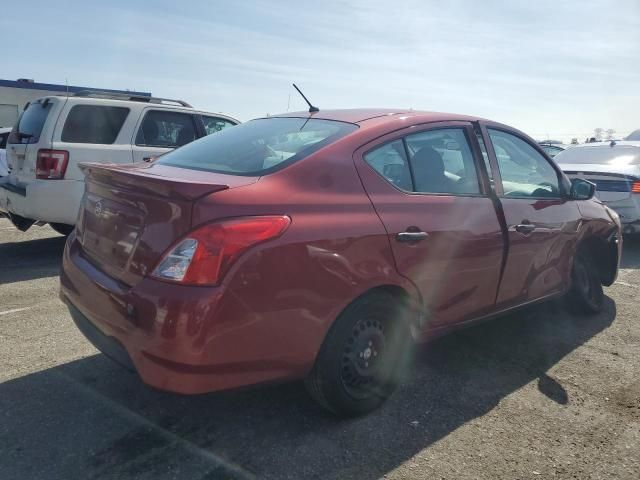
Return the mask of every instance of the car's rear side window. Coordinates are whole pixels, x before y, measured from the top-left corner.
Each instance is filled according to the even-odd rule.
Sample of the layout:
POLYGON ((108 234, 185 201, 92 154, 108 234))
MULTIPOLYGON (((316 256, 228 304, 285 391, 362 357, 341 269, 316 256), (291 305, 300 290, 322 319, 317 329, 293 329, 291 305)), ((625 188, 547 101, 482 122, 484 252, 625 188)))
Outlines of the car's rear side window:
POLYGON ((61 141, 71 143, 108 144, 114 143, 129 112, 129 108, 123 107, 104 106, 94 105, 75 105, 70 110, 65 121, 61 136, 61 141))
POLYGON ((429 193, 459 195, 480 195, 480 190, 475 161, 463 128, 442 128, 415 133, 372 150, 365 155, 364 159, 389 182, 401 189, 418 193, 429 193))
POLYGON ((29 104, 20 116, 16 125, 9 139, 9 143, 26 143, 30 144, 38 142, 43 128, 52 106, 52 102, 47 99, 43 99, 29 104))
POLYGON ((193 115, 185 113, 167 111, 153 110, 146 113, 144 119, 136 137, 136 145, 143 146, 174 148, 185 145, 193 141, 196 137, 196 132, 193 115))
POLYGON ((371 166, 388 181, 399 188, 406 191, 413 191, 412 179, 406 156, 405 148, 402 140, 395 140, 371 151, 364 156, 365 161, 371 166))
POLYGON ((213 135, 207 136, 163 156, 156 163, 198 170, 240 175, 254 176, 267 174, 304 158, 323 147, 356 130, 358 125, 343 122, 319 119, 275 117, 255 120, 230 128, 226 128, 213 135))

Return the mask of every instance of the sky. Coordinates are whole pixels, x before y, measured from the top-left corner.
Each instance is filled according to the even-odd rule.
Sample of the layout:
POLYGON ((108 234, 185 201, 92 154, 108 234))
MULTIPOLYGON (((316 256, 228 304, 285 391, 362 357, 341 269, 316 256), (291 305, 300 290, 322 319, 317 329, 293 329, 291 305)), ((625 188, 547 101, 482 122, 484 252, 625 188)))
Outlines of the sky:
POLYGON ((514 126, 539 139, 578 137, 581 141, 598 127, 624 134, 640 127, 640 0, 434 1, 291 1, 287 0, 205 1, 43 1, 35 0, 4 9, 0 19, 0 37, 5 48, 0 79, 32 78, 39 82, 146 91, 158 96, 183 99, 203 110, 227 113, 243 121, 265 115, 305 109, 306 105, 290 85, 294 81, 316 105, 322 108, 385 107, 450 112, 481 116, 514 126))

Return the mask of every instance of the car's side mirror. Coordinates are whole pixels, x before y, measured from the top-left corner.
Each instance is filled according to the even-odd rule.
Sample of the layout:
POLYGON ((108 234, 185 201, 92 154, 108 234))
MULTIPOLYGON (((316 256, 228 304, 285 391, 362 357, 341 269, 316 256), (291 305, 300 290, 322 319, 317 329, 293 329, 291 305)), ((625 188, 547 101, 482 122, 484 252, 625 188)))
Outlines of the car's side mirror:
POLYGON ((582 179, 572 179, 571 184, 570 195, 573 200, 587 200, 592 199, 594 195, 596 190, 596 185, 589 181, 582 179))

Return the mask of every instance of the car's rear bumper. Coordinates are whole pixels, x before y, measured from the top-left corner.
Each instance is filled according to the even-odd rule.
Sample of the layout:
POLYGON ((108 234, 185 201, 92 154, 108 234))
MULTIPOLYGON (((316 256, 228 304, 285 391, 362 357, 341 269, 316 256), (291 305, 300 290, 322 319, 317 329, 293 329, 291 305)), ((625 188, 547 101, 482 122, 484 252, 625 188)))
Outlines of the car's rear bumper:
MULTIPOLYGON (((63 258, 60 296, 84 335, 100 350, 120 363, 134 367, 145 383, 157 388, 182 394, 195 394, 255 384, 303 377, 311 367, 322 338, 306 340, 304 330, 287 328, 290 324, 286 313, 279 311, 258 313, 250 309, 242 298, 222 287, 189 287, 144 278, 132 288, 106 275, 84 257, 72 233, 68 239, 63 258), (312 348, 297 348, 306 341, 312 348), (282 330, 274 329, 274 325, 282 325, 282 330)), ((301 318, 294 311, 287 314, 296 316, 298 326, 301 318)))
POLYGON ((79 310, 69 301, 65 301, 74 322, 83 335, 100 351, 110 358, 129 370, 135 371, 133 363, 127 351, 121 343, 114 337, 108 336, 103 333, 79 310))
POLYGON ((627 234, 640 233, 640 194, 631 194, 625 199, 614 201, 605 201, 601 200, 605 205, 615 211, 620 216, 621 229, 623 234, 627 234))
POLYGON ((11 176, 2 179, 0 183, 0 211, 37 221, 59 223, 74 225, 76 221, 79 207, 84 191, 84 182, 73 180, 35 180, 25 185, 14 183, 11 176))

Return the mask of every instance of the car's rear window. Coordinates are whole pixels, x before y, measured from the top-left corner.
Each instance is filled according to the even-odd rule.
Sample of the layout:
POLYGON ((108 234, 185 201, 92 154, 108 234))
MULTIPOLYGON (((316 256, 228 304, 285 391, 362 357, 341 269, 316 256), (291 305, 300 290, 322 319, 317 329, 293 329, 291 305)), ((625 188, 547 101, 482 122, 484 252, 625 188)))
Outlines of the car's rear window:
POLYGON ((156 163, 192 169, 230 174, 255 176, 267 174, 306 157, 323 147, 356 130, 358 125, 335 121, 318 119, 277 117, 254 120, 231 128, 227 128, 215 134, 203 138, 162 156, 156 163))
POLYGON ((640 164, 640 147, 619 145, 612 147, 608 145, 599 145, 601 146, 569 148, 558 154, 554 157, 555 162, 559 164, 592 164, 621 165, 640 164))
POLYGON ((12 134, 9 139, 9 143, 37 143, 53 103, 47 99, 29 104, 20 116, 17 124, 12 134))
POLYGON ((69 112, 64 125, 61 136, 61 141, 71 143, 109 144, 113 144, 130 110, 125 107, 102 106, 92 105, 74 105, 69 112))

